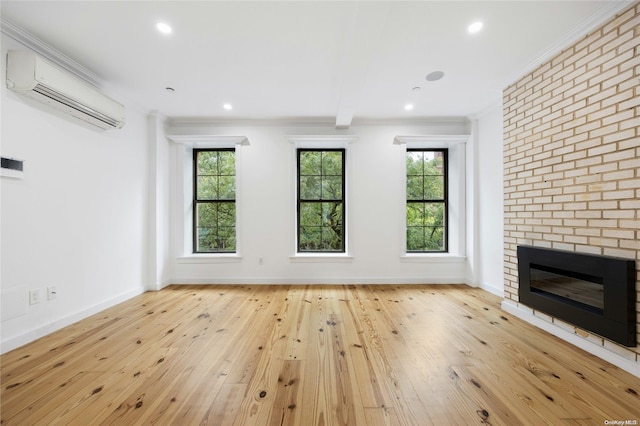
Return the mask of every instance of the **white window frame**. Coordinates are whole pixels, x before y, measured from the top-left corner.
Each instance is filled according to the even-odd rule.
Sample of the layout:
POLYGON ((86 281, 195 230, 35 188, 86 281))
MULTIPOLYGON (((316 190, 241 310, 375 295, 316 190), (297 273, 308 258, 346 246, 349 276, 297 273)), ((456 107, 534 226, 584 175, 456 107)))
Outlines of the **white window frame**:
POLYGON ((175 211, 177 221, 182 224, 177 230, 176 241, 179 241, 181 245, 177 259, 179 263, 236 263, 242 261, 242 224, 240 220, 242 208, 242 185, 241 181, 242 159, 242 147, 250 144, 246 136, 224 135, 171 135, 166 137, 177 145, 178 152, 176 166, 176 174, 180 181, 178 182, 176 198, 179 202, 179 207, 175 211), (230 148, 235 150, 236 186, 236 253, 193 253, 193 247, 193 161, 193 149, 223 149, 230 148))
POLYGON ((413 135, 409 136, 396 136, 393 143, 402 147, 400 157, 402 174, 401 178, 402 186, 401 190, 403 203, 402 208, 400 244, 401 249, 400 258, 402 262, 466 262, 466 143, 470 140, 470 135, 413 135), (448 253, 419 253, 407 252, 406 247, 406 157, 408 149, 448 149, 448 216, 447 221, 448 231, 448 253))
POLYGON ((350 149, 351 144, 357 140, 357 136, 349 135, 291 135, 286 137, 291 145, 291 178, 292 186, 291 207, 295 221, 295 225, 293 229, 292 254, 289 258, 291 263, 336 263, 353 262, 353 257, 349 238, 352 221, 350 194, 350 171, 352 167, 353 156, 350 149), (298 239, 297 191, 297 149, 344 149, 346 158, 344 174, 345 178, 344 210, 345 232, 344 239, 345 249, 344 253, 320 253, 298 252, 298 239))

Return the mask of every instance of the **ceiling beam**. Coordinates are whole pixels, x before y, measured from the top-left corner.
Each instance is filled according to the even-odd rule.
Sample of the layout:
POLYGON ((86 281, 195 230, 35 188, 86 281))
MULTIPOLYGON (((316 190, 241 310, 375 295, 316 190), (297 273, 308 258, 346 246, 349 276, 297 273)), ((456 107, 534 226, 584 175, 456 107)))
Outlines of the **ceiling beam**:
POLYGON ((370 66, 378 51, 379 44, 391 12, 390 2, 369 2, 365 4, 358 2, 354 2, 353 10, 349 28, 344 45, 342 56, 342 73, 341 86, 336 115, 336 128, 348 128, 351 124, 367 81, 367 78, 371 68, 370 66))

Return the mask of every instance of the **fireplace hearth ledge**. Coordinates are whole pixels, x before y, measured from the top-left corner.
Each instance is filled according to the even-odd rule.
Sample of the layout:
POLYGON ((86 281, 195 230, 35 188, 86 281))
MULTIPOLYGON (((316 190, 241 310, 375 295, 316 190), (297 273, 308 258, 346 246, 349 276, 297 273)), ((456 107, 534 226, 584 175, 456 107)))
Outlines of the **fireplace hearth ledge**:
POLYGON ((585 338, 581 337, 558 326, 544 320, 534 315, 531 308, 521 305, 517 302, 504 299, 501 304, 501 308, 508 313, 513 315, 577 347, 608 362, 637 377, 640 378, 640 363, 633 361, 592 342, 585 338))

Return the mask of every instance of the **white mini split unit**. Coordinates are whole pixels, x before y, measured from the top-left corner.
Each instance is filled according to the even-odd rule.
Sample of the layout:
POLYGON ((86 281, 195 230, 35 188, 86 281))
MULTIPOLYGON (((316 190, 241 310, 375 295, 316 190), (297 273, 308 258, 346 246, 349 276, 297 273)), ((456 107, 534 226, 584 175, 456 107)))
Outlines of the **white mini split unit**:
POLYGON ((124 106, 105 95, 98 90, 70 72, 56 66, 30 51, 19 51, 9 50, 7 57, 7 88, 45 103, 103 129, 121 128, 125 122, 125 111, 124 106))

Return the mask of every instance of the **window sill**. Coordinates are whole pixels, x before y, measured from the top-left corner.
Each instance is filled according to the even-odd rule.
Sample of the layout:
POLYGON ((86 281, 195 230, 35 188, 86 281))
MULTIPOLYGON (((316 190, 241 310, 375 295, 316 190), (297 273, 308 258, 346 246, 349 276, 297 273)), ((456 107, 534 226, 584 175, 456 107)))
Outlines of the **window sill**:
POLYGON ((466 263, 466 256, 453 255, 449 253, 416 253, 414 254, 405 254, 400 257, 401 263, 466 263))
POLYGON ((242 263, 242 257, 237 254, 211 254, 193 254, 182 256, 177 258, 177 263, 182 264, 202 264, 225 263, 242 263))
POLYGON ((346 254, 334 254, 326 253, 328 254, 318 253, 300 253, 289 257, 291 263, 349 263, 353 262, 353 256, 346 254))

